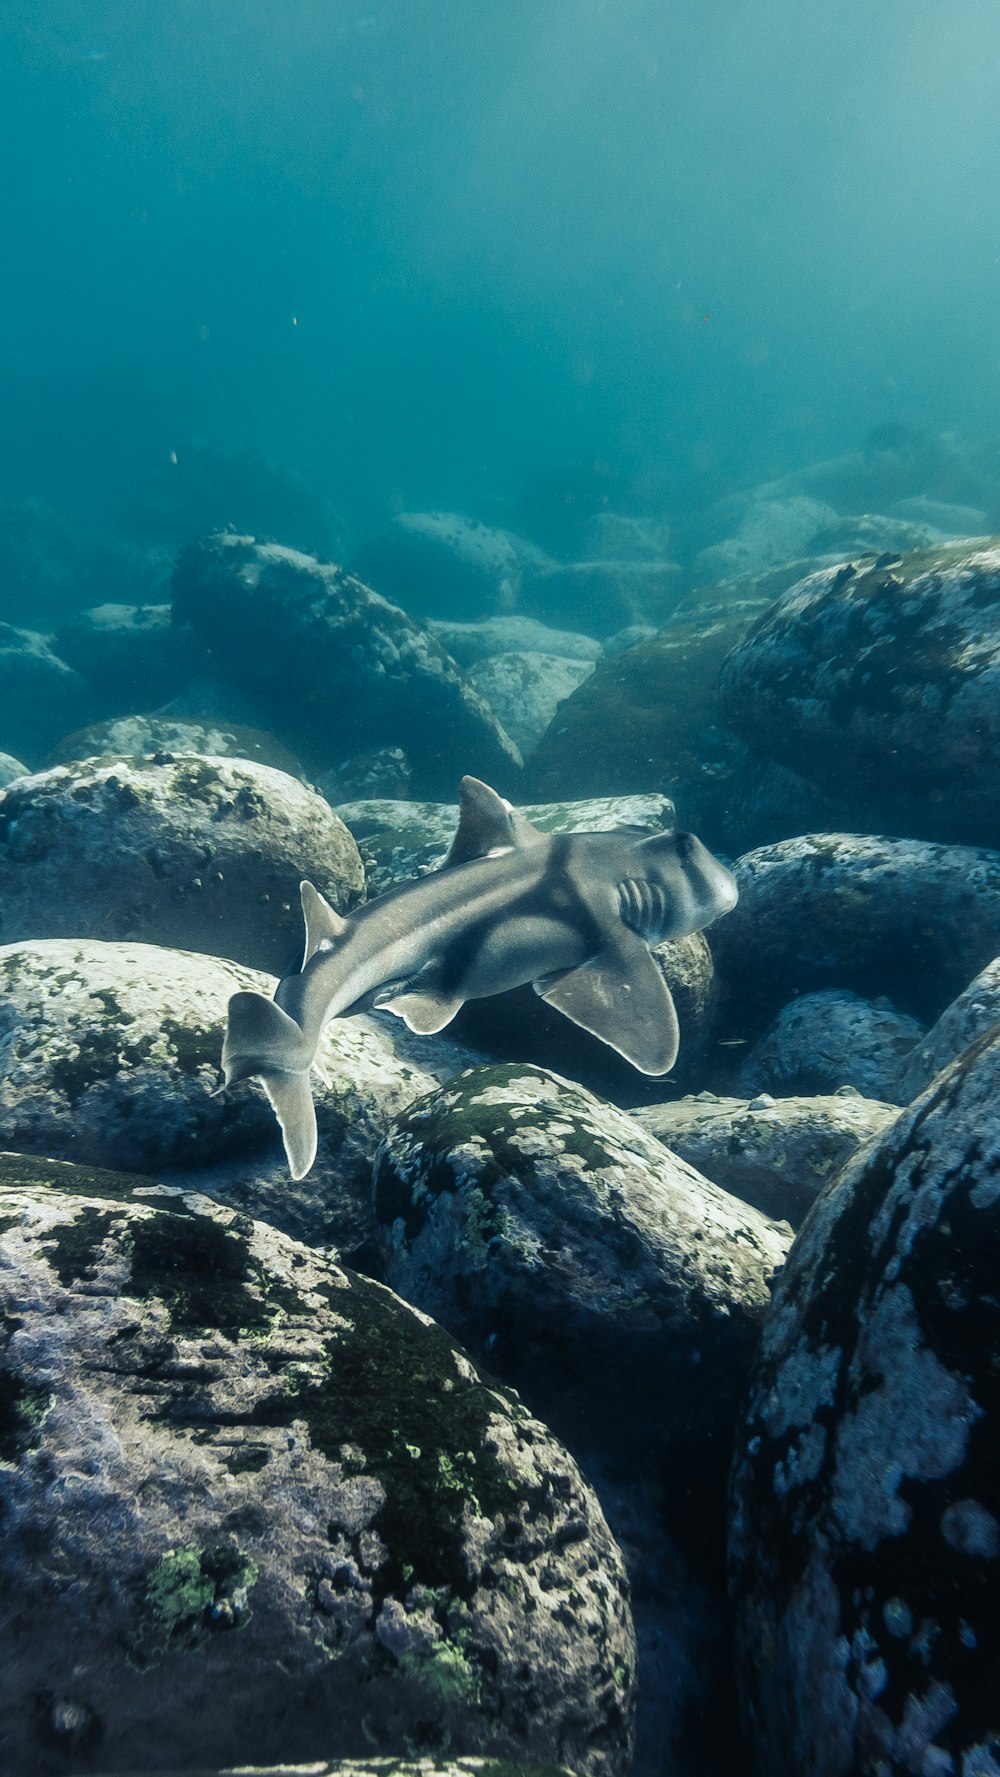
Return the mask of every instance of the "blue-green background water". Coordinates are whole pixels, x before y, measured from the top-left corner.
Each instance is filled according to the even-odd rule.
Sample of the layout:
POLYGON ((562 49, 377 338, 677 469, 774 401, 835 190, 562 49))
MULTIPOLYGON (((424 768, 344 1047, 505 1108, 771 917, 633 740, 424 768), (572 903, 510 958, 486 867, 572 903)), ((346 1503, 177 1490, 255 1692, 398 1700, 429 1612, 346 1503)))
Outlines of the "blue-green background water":
POLYGON ((637 505, 681 515, 725 491, 856 445, 872 427, 896 422, 988 443, 1000 398, 1000 10, 994 0, 839 0, 693 0, 119 0, 7 0, 0 14, 0 131, 4 210, 0 281, 0 482, 7 492, 49 500, 77 523, 109 521, 195 440, 252 449, 304 472, 362 534, 399 507, 450 506, 525 524, 552 490, 598 482, 637 505))

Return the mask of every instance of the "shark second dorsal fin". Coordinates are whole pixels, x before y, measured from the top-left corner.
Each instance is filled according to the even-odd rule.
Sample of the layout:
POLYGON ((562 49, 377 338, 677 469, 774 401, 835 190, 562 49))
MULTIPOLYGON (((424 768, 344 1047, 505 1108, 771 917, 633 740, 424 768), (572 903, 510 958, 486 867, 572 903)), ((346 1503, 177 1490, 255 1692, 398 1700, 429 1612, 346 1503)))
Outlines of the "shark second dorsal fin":
POLYGON ((314 886, 307 879, 300 883, 300 894, 305 927, 305 942, 302 966, 303 970, 318 950, 332 948, 347 929, 347 921, 335 911, 314 886))
POLYGON ((494 790, 473 776, 464 776, 460 786, 460 806, 458 826, 451 846, 440 867, 445 868, 488 855, 492 852, 530 845, 543 837, 533 825, 494 790))

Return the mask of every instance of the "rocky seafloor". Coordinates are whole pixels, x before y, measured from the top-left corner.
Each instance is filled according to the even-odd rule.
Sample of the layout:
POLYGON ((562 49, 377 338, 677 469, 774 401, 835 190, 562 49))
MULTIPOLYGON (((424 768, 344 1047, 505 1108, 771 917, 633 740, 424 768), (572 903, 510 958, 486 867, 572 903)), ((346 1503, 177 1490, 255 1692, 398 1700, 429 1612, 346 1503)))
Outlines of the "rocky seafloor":
POLYGON ((581 1777, 987 1777, 1000 1772, 1000 1397, 997 1380, 1000 1237, 1000 546, 982 510, 885 479, 883 508, 857 505, 867 465, 845 458, 799 483, 757 489, 679 564, 651 520, 603 512, 574 561, 455 514, 404 514, 340 566, 274 537, 222 529, 176 550, 119 548, 38 593, 44 628, 29 627, 33 527, 7 525, 22 554, 0 630, 0 1770, 24 1777, 136 1772, 579 1773, 581 1777), (470 1005, 435 1038, 376 1012, 333 1021, 321 1039, 316 1166, 293 1184, 270 1108, 255 1081, 216 1094, 227 1001, 234 991, 272 988, 302 958, 298 882, 307 875, 341 914, 439 865, 450 842, 461 774, 485 777, 546 832, 690 828, 731 863, 741 900, 717 925, 654 950, 679 1012, 682 1051, 671 1077, 651 1081, 525 989, 470 1005))

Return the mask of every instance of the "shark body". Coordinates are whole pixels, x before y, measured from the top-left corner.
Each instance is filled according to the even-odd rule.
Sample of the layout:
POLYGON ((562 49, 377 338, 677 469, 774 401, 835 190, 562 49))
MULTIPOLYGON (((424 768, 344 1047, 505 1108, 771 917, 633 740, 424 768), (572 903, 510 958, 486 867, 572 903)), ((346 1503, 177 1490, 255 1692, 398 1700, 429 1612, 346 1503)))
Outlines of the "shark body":
POLYGON ((230 1001, 222 1060, 226 1086, 246 1077, 259 1077, 281 1123, 292 1178, 303 1178, 315 1160, 317 1133, 310 1081, 321 1030, 329 1018, 367 1004, 394 1012, 415 1032, 432 1035, 447 1026, 464 1002, 531 982, 542 997, 648 1075, 665 1075, 676 1061, 680 1033, 672 998, 648 945, 701 929, 735 905, 738 890, 729 871, 690 833, 648 834, 636 829, 545 836, 484 783, 468 776, 462 780, 460 818, 454 841, 440 869, 368 903, 345 919, 306 881, 300 887, 307 936, 301 969, 281 979, 272 1001, 255 992, 238 992, 230 1001))

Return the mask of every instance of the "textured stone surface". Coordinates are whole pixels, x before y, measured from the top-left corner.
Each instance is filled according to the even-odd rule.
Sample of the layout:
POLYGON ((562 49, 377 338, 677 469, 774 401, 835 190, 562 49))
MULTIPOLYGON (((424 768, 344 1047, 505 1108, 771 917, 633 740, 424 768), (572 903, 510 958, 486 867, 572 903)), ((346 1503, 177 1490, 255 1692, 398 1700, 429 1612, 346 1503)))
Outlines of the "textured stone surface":
POLYGON ((705 1094, 641 1108, 632 1113, 643 1128, 719 1187, 769 1215, 798 1227, 820 1190, 861 1145, 881 1134, 898 1115, 897 1108, 850 1092, 821 1096, 748 1099, 705 1094))
POLYGON ((20 1777, 51 1777, 60 1727, 77 1724, 77 1751, 116 1770, 402 1754, 408 1745, 566 1764, 589 1777, 629 1771, 635 1649, 621 1559, 596 1502, 571 1460, 521 1405, 484 1380, 442 1331, 389 1293, 267 1227, 194 1196, 128 1178, 15 1159, 1 1163, 4 1457, 0 1472, 5 1534, 0 1549, 0 1764, 20 1777))
POLYGON ((364 894, 363 866, 350 834, 319 793, 280 771, 246 760, 193 755, 161 763, 138 760, 76 762, 25 778, 0 793, 0 936, 5 942, 36 937, 127 938, 216 954, 281 974, 302 948, 299 882, 307 875, 341 912, 349 910, 364 894))
POLYGON ((856 1777, 860 1772, 989 1774, 1000 1759, 997 1586, 1000 1567, 1000 1306, 997 1289, 1000 1218, 1000 1032, 975 1042, 818 1201, 788 1260, 763 1335, 734 1474, 731 1546, 744 1702, 760 1769, 776 1777, 856 1777))
POLYGON ((989 846, 1000 845, 1000 798, 995 763, 1000 737, 1000 546, 971 551, 952 545, 921 552, 885 566, 849 564, 819 572, 788 591, 733 650, 720 675, 721 706, 731 727, 755 749, 808 774, 832 791, 848 780, 866 826, 876 823, 887 832, 989 846))
POLYGON ((745 1036, 753 1036, 780 1006, 796 995, 835 986, 869 996, 886 996, 898 1007, 925 1021, 934 1018, 1000 950, 1000 853, 843 833, 822 833, 795 838, 745 854, 733 867, 741 895, 735 910, 713 930, 712 945, 718 972, 728 996, 730 1022, 745 1036))
POLYGON ((275 1117, 258 1082, 247 1082, 216 1097, 226 1010, 231 993, 247 989, 273 993, 274 978, 225 961, 147 945, 79 940, 46 940, 0 948, 0 1146, 93 1164, 197 1178, 199 1188, 304 1239, 334 1242, 347 1256, 372 1249, 371 1162, 392 1115, 470 1062, 468 1052, 441 1039, 416 1039, 396 1018, 363 1016, 331 1021, 320 1040, 319 1058, 328 1080, 313 1076, 320 1144, 316 1165, 305 1180, 291 1182, 275 1117))
POLYGON ((516 743, 525 758, 534 750, 560 705, 593 671, 592 663, 561 656, 521 651, 493 655, 468 668, 470 681, 491 706, 505 729, 516 743))
MULTIPOLYGON (((242 1765, 237 1769, 229 1766, 225 1771, 186 1768, 184 1773, 159 1772, 157 1777, 571 1777, 564 1767, 510 1760, 500 1760, 471 1757, 409 1758, 375 1758, 311 1762, 307 1765, 242 1765)), ((135 1773, 119 1774, 118 1777, 136 1777, 135 1773)), ((110 1777, 110 1773, 102 1773, 98 1777, 110 1777)))
POLYGON ((249 759, 303 779, 304 771, 292 753, 274 737, 255 728, 236 724, 208 724, 161 715, 131 715, 91 724, 63 737, 48 755, 46 766, 94 757, 151 757, 156 754, 204 755, 249 759))
POLYGON ((969 985, 943 1012, 931 1029, 926 1032, 909 1056, 902 1080, 903 1102, 908 1102, 926 1087, 939 1071, 951 1063, 967 1045, 1000 1023, 1000 956, 979 973, 969 985))
POLYGON ((345 755, 372 747, 401 746, 412 766, 414 793, 419 796, 449 795, 462 772, 472 772, 507 792, 519 776, 520 755, 490 710, 439 644, 396 606, 341 569, 294 550, 225 533, 181 554, 174 580, 173 620, 213 653, 213 669, 258 704, 272 730, 316 773, 332 767, 345 755))
POLYGON ((17 777, 27 774, 28 767, 21 761, 8 753, 0 753, 0 788, 4 788, 17 777))
POLYGON ((36 764, 58 737, 88 719, 91 697, 85 681, 53 652, 45 636, 0 622, 0 748, 36 764))
POLYGON ((830 1093, 848 1085, 865 1096, 901 1106, 910 1100, 903 1083, 909 1059, 925 1028, 884 999, 873 1002, 852 993, 830 989, 796 998, 782 1009, 770 1027, 746 1053, 735 1075, 735 1090, 750 1099, 760 1092, 786 1095, 830 1093))
POLYGON ((523 615, 507 615, 471 622, 430 620, 426 627, 460 666, 467 668, 495 655, 516 652, 539 653, 566 659, 596 663, 602 652, 601 643, 589 635, 550 626, 523 615))

